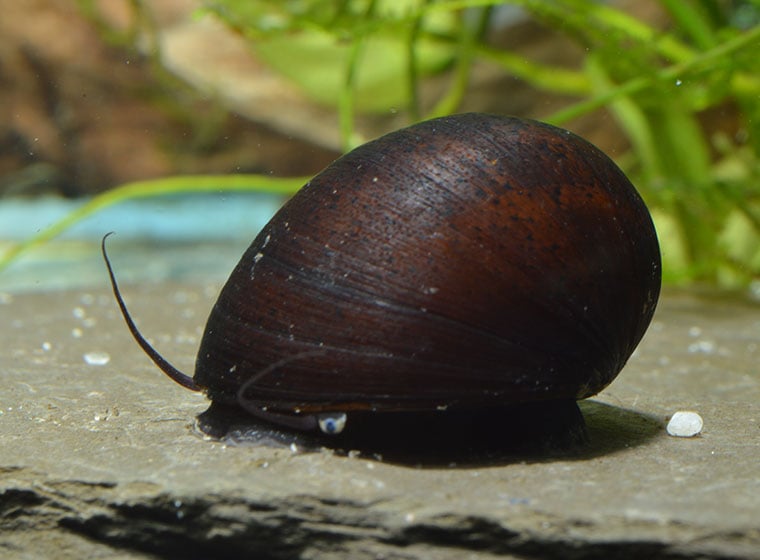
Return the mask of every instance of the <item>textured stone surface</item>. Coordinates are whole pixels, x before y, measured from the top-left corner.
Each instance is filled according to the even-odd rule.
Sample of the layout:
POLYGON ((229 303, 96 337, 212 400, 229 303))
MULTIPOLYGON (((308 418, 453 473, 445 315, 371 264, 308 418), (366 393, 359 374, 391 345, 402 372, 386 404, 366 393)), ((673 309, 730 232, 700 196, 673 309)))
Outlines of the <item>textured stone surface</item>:
MULTIPOLYGON (((206 408, 206 399, 170 383, 142 354, 129 335, 106 288, 41 294, 0 294, 0 555, 4 558, 228 558, 476 558, 760 558, 760 309, 750 304, 666 294, 648 335, 617 381, 593 401, 583 404, 592 442, 579 453, 562 456, 508 456, 491 464, 426 468, 321 452, 301 453, 267 447, 233 446, 200 438, 192 428, 194 416, 206 408), (678 410, 697 410, 706 422, 701 436, 690 439, 669 437, 663 429, 669 415, 678 410)), ((124 286, 134 317, 160 350, 181 368, 191 372, 199 334, 218 287, 164 285, 124 286)))

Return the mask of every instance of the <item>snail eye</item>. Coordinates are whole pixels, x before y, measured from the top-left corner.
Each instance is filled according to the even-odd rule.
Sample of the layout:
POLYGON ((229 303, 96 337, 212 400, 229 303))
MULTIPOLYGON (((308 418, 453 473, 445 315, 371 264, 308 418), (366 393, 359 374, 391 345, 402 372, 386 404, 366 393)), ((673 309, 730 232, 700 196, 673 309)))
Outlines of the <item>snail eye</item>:
POLYGON ((346 413, 337 413, 333 412, 331 413, 325 413, 317 415, 318 425, 322 432, 329 435, 335 435, 341 433, 345 427, 347 419, 346 413))

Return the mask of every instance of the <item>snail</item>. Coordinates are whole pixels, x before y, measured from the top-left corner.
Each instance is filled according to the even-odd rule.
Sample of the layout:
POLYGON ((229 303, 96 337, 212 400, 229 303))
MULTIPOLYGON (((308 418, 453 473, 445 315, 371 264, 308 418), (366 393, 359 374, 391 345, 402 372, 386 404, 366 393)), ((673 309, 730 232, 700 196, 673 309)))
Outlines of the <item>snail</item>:
POLYGON ((290 430, 339 434, 355 417, 421 411, 442 417, 455 410, 465 414, 535 402, 573 402, 595 395, 616 377, 640 341, 653 316, 661 285, 661 258, 654 226, 644 202, 621 170, 595 146, 568 131, 536 121, 469 112, 425 121, 372 140, 334 161, 287 202, 256 237, 231 274, 211 312, 200 346, 193 378, 177 370, 152 347, 136 328, 121 297, 103 240, 102 249, 117 302, 134 338, 160 369, 185 388, 207 393, 213 407, 230 409, 290 430))

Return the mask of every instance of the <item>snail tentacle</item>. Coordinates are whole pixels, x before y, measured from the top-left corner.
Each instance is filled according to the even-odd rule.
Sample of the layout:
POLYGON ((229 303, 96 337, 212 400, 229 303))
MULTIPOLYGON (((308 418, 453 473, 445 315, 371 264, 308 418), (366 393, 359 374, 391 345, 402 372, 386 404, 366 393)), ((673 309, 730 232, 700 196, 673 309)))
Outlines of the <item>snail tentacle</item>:
POLYGON ((101 245, 102 254, 106 264, 114 295, 131 334, 143 350, 154 363, 168 376, 176 382, 186 388, 195 391, 200 391, 201 389, 194 381, 192 377, 182 372, 166 360, 144 337, 139 331, 128 311, 119 289, 112 266, 106 252, 106 239, 115 232, 109 232, 102 238, 101 245))

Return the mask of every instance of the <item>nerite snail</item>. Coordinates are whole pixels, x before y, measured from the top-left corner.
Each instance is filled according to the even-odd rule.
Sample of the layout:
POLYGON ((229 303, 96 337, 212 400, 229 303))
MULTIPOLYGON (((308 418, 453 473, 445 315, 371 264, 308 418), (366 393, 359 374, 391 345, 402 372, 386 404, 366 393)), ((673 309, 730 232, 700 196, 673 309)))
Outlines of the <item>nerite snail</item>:
POLYGON ((214 405, 234 407, 279 425, 296 429, 338 432, 355 411, 373 412, 474 410, 537 401, 573 401, 595 395, 615 378, 641 339, 652 318, 660 291, 661 269, 659 247, 651 218, 638 193, 617 166, 596 147, 568 131, 530 120, 481 114, 462 114, 423 122, 376 139, 341 157, 306 184, 261 231, 233 271, 209 317, 192 378, 176 370, 145 341, 129 318, 106 256, 114 292, 131 331, 144 350, 165 373, 186 388, 205 391, 214 405))

